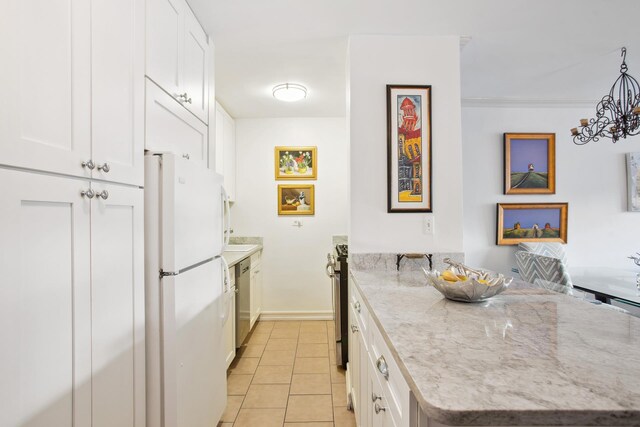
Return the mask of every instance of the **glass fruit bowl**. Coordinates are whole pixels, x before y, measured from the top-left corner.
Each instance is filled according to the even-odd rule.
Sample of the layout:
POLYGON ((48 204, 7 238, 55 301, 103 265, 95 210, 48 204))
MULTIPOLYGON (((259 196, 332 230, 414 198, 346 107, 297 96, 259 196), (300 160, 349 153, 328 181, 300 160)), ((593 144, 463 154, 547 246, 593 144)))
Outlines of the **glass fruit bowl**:
POLYGON ((506 278, 501 274, 497 274, 481 270, 476 270, 446 258, 443 261, 451 266, 441 273, 435 270, 424 270, 428 280, 445 298, 456 301, 465 302, 482 302, 502 292, 507 289, 513 279, 511 278, 506 278))

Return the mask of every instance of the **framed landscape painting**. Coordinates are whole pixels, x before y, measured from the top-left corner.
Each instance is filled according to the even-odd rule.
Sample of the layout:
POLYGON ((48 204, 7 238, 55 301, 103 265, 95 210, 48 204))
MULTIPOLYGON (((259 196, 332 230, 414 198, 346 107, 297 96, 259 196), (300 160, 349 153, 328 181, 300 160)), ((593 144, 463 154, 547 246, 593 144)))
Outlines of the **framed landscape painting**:
POLYGON ((431 147, 431 86, 387 85, 388 169, 387 173, 388 189, 388 212, 392 213, 401 212, 432 212, 431 147))
POLYGON ((315 211, 315 202, 314 185, 298 184, 294 184, 290 185, 278 185, 278 215, 314 215, 315 211))
POLYGON ((497 203, 497 245, 515 245, 522 242, 554 242, 567 243, 567 229, 568 203, 531 203, 527 204, 511 203, 497 203))
POLYGON ((635 212, 640 212, 640 152, 626 153, 627 167, 628 189, 628 211, 635 212))
POLYGON ((504 194, 555 194, 555 133, 504 133, 504 194))
POLYGON ((317 178, 317 147, 291 147, 279 146, 275 148, 275 180, 286 180, 290 179, 301 180, 313 180, 317 178))

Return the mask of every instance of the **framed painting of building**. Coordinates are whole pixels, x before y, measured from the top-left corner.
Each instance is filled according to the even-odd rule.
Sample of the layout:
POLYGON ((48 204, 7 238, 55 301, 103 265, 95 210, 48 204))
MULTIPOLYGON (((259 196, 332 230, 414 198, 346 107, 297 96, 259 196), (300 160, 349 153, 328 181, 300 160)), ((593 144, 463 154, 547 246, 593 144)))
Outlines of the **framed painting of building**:
POLYGON ((313 184, 294 184, 286 185, 282 184, 278 186, 278 215, 315 215, 315 189, 313 184))
POLYGON ((387 173, 388 191, 388 212, 392 213, 403 212, 432 212, 431 136, 431 86, 401 85, 387 85, 388 169, 387 173))
POLYGON ((276 146, 274 155, 275 161, 275 180, 315 180, 317 177, 317 147, 304 147, 276 146))
POLYGON ((626 153, 627 168, 628 192, 628 211, 635 212, 640 212, 640 152, 626 153))
POLYGON ((515 245, 522 242, 552 242, 567 243, 568 203, 497 203, 497 245, 515 245))
POLYGON ((555 194, 555 133, 504 133, 504 194, 555 194))

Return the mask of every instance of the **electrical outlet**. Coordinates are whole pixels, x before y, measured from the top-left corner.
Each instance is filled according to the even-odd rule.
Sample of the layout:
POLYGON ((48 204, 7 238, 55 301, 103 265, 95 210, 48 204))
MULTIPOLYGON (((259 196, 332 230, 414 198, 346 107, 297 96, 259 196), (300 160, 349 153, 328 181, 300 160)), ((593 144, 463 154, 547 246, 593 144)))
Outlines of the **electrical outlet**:
POLYGON ((424 234, 433 235, 434 233, 434 225, 433 216, 425 216, 423 222, 423 232, 424 234))

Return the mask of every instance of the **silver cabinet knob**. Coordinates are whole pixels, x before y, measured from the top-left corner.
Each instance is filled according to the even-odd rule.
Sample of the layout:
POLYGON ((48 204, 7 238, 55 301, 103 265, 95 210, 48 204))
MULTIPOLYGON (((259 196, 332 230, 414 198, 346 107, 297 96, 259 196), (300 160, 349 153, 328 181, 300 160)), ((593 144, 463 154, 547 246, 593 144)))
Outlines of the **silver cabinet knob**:
POLYGON ((94 191, 90 189, 86 190, 84 190, 80 193, 82 197, 86 197, 90 199, 92 199, 95 195, 94 191))
POLYGON ((81 166, 84 168, 88 168, 89 170, 93 170, 95 167, 95 165, 92 160, 89 160, 85 162, 84 160, 81 164, 81 166))
POLYGON ((386 408, 381 406, 377 403, 375 403, 374 409, 376 414, 378 414, 382 411, 386 411, 386 408))
POLYGON ((187 160, 191 159, 190 158, 190 155, 187 153, 186 153, 182 155, 183 158, 187 160))
POLYGON ((109 198, 109 194, 107 190, 103 190, 102 192, 96 194, 97 197, 101 197, 103 200, 107 200, 109 198))
POLYGON ((237 294, 239 293, 239 289, 236 288, 234 292, 237 294))
POLYGON ((98 165, 97 169, 102 172, 107 173, 110 171, 110 166, 106 162, 102 165, 98 165))
POLYGON ((192 104, 192 99, 187 96, 189 95, 185 92, 184 94, 180 94, 178 95, 178 99, 180 102, 192 104))
POLYGON ((357 300, 354 305, 355 310, 359 313, 361 313, 361 305, 357 300))
POLYGON ((376 402, 377 400, 381 400, 382 398, 374 393, 375 392, 372 392, 371 397, 372 402, 376 402))
POLYGON ((376 367, 386 380, 388 380, 389 376, 388 366, 384 357, 382 355, 377 359, 376 363, 376 367))
POLYGON ((359 331, 358 327, 355 325, 351 325, 352 334, 353 333, 355 333, 359 331))

